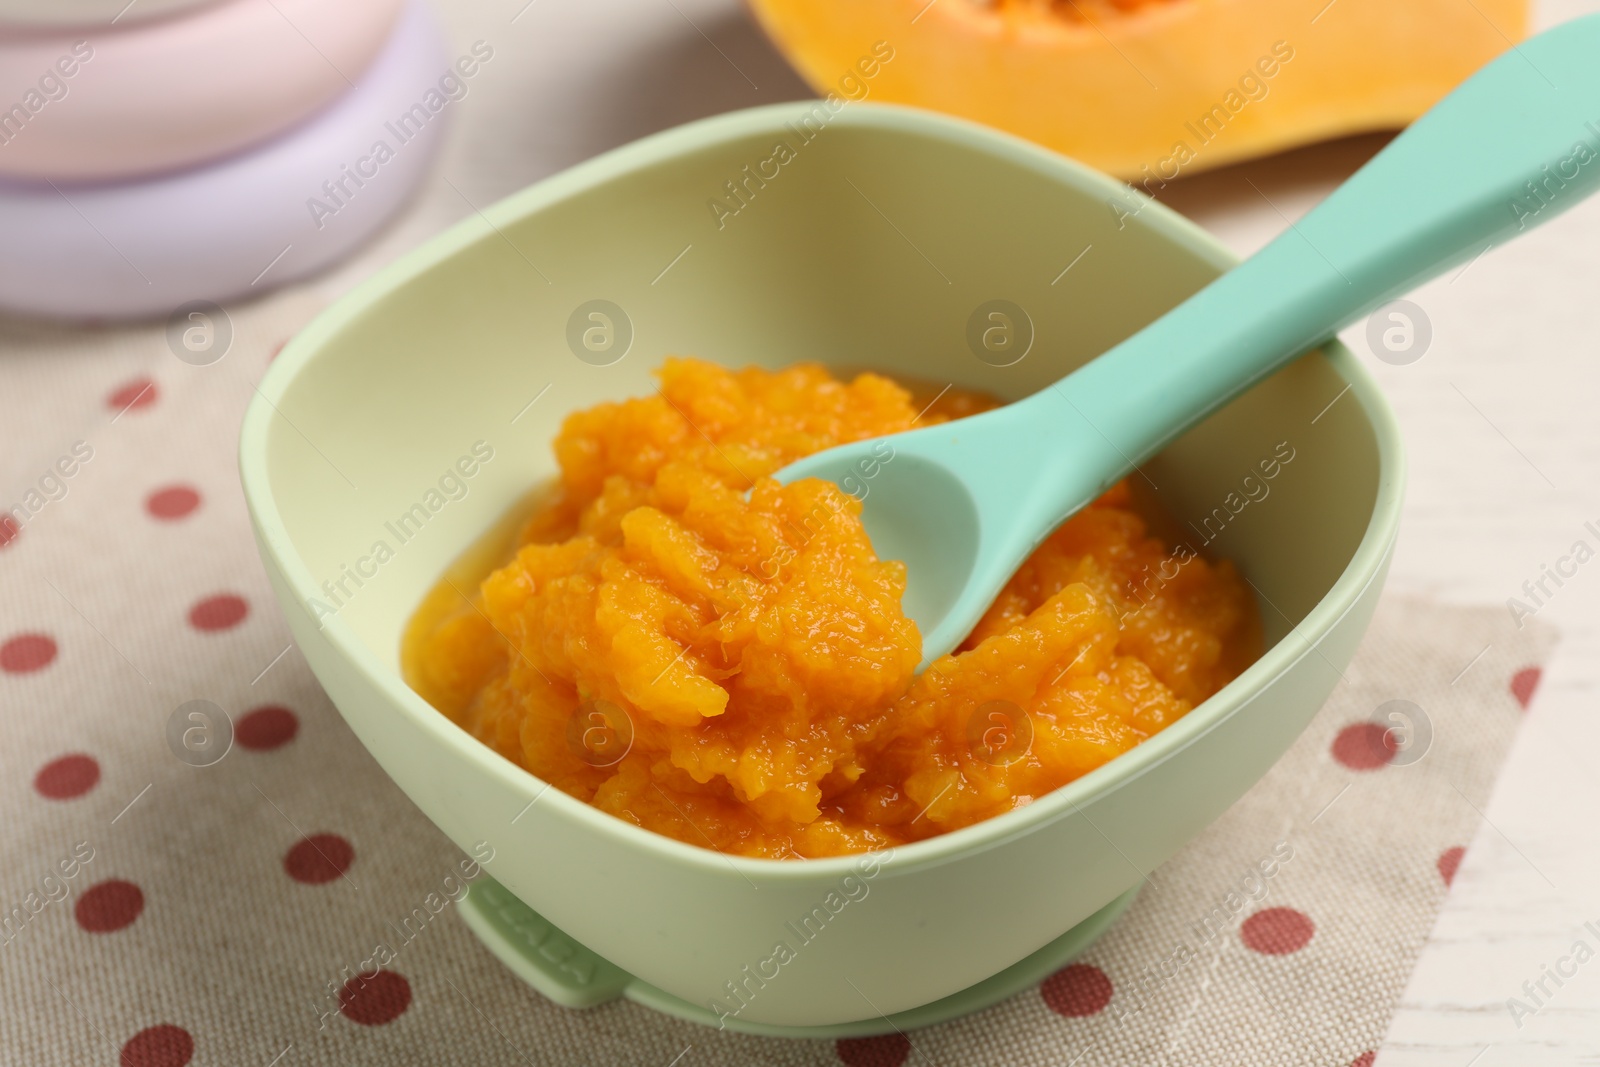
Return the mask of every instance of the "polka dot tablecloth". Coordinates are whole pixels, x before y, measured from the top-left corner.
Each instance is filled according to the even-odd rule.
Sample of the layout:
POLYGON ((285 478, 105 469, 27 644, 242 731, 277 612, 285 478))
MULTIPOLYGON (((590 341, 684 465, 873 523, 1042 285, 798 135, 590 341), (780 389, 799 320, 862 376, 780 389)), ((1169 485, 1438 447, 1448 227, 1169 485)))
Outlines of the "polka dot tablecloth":
POLYGON ((1283 760, 1215 825, 1145 880, 1137 903, 1087 954, 1030 990, 980 1014, 923 1031, 840 1041, 763 1040, 698 1028, 624 1001, 577 1013, 553 1005, 515 979, 464 928, 448 889, 471 864, 384 776, 326 700, 289 638, 252 545, 234 463, 241 414, 273 353, 317 310, 310 296, 291 292, 232 312, 234 344, 223 360, 200 368, 174 358, 159 325, 88 331, 0 321, 0 487, 10 511, 0 523, 0 804, 0 1063, 46 1065, 556 1064, 720 1065, 1083 1064, 1368 1065, 1430 925, 1483 822, 1490 787, 1554 639, 1544 627, 1513 628, 1502 608, 1464 609, 1389 598, 1331 700, 1283 760), (199 767, 177 759, 167 737, 174 710, 198 699, 226 711, 233 739, 223 758, 199 767))

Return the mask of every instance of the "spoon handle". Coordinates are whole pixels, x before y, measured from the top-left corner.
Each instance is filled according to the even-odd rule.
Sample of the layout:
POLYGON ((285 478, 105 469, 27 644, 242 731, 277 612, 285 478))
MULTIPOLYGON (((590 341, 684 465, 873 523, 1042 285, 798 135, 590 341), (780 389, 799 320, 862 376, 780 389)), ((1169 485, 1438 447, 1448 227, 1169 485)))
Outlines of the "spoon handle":
POLYGON ((1600 15, 1565 23, 1508 51, 1476 73, 1392 141, 1351 179, 1262 250, 1147 327, 1030 401, 1042 432, 1063 414, 1062 397, 1134 467, 1182 432, 1259 380, 1377 306, 1576 204, 1600 186, 1600 15))

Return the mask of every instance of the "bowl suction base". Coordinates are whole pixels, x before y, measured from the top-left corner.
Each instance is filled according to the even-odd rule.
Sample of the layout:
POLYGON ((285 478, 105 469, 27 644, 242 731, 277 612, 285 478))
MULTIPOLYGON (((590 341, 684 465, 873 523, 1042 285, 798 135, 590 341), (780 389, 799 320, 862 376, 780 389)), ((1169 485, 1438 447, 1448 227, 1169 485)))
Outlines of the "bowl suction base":
MULTIPOLYGON (((565 1007, 583 1008, 625 998, 685 1020, 713 1027, 720 1025, 717 1014, 642 982, 573 940, 495 881, 486 876, 474 884, 459 906, 466 924, 500 961, 546 997, 565 1007)), ((1139 889, 1135 887, 1034 953, 984 981, 933 1002, 889 1015, 829 1025, 789 1026, 727 1019, 726 1029, 763 1036, 828 1039, 884 1034, 922 1028, 980 1011, 1034 985, 1083 953, 1131 905, 1139 889)))

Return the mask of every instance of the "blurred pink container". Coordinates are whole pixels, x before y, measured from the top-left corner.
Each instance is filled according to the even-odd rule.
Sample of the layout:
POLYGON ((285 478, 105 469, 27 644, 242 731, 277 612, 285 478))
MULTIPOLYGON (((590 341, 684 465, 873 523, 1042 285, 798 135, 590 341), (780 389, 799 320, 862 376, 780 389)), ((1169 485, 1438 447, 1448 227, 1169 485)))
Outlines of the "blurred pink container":
POLYGON ((130 25, 148 20, 169 17, 176 13, 217 2, 217 0, 0 0, 0 29, 19 27, 42 27, 49 28, 79 26, 87 28, 103 28, 113 25, 130 25))
POLYGON ((0 183, 0 308, 26 314, 77 319, 163 316, 191 300, 221 301, 250 296, 314 272, 351 252, 404 204, 425 176, 455 104, 441 87, 442 78, 464 95, 471 83, 450 62, 438 24, 423 0, 410 0, 394 33, 359 83, 307 124, 248 152, 196 169, 134 182, 88 186, 0 183))
POLYGON ((392 35, 405 0, 226 0, 181 16, 142 24, 43 30, 0 29, 0 177, 48 179, 56 182, 136 178, 215 159, 286 131, 336 99, 364 74, 392 35))

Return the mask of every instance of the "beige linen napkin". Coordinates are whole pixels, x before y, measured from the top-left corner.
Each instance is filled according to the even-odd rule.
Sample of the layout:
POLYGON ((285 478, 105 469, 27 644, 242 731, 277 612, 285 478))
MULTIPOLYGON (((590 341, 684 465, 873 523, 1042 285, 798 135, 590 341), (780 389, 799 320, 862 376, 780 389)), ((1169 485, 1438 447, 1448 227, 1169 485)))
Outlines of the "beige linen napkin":
POLYGON ((1367 1064, 1485 806, 1493 778, 1554 639, 1544 626, 1515 629, 1503 609, 1462 609, 1389 598, 1331 701, 1274 770, 1188 848, 1150 875, 1134 907, 1082 959, 1035 988, 981 1014, 910 1034, 832 1042, 757 1039, 700 1028, 625 1002, 576 1013, 554 1006, 515 979, 469 933, 447 899, 465 858, 383 774, 330 706, 290 641, 253 549, 234 463, 238 422, 271 355, 316 309, 306 295, 290 293, 231 312, 228 354, 207 366, 175 359, 161 326, 89 331, 0 321, 0 506, 22 505, 0 532, 0 811, 0 1062, 36 1065, 390 1064, 893 1065, 906 1064, 1367 1064), (167 741, 175 709, 223 708, 235 727, 234 747, 210 766, 180 763, 167 741), (374 980, 351 990, 341 983, 419 905, 431 915, 374 980), (1388 725, 1413 733, 1399 753, 1384 742, 1388 725))

